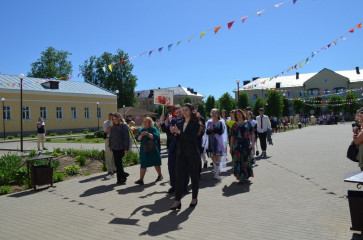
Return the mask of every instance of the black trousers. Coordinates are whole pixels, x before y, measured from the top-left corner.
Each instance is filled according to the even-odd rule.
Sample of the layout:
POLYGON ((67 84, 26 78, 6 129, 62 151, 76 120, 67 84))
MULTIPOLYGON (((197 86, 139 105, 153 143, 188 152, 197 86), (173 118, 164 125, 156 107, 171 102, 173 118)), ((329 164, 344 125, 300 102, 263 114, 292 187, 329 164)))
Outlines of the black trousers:
POLYGON ((267 147, 266 139, 267 137, 267 132, 262 132, 264 133, 258 133, 258 138, 260 139, 260 143, 262 151, 266 151, 267 147))
POLYGON ((199 189, 199 176, 200 158, 199 153, 195 154, 196 155, 183 153, 179 156, 177 156, 176 161, 176 186, 175 199, 176 201, 180 201, 184 190, 185 188, 184 183, 185 185, 185 172, 188 167, 191 180, 192 188, 192 198, 195 199, 197 198, 199 189))
POLYGON ((116 168, 117 174, 117 182, 122 182, 126 180, 125 178, 123 166, 122 161, 123 156, 124 158, 124 151, 126 150, 113 150, 114 160, 116 168))

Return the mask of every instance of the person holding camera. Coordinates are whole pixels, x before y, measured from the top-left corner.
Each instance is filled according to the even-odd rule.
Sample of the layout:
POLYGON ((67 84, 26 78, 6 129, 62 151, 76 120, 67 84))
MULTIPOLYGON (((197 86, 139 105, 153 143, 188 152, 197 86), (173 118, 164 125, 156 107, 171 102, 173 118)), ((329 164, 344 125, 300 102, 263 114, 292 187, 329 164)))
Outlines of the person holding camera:
POLYGON ((361 127, 363 123, 363 108, 360 108, 357 112, 355 122, 354 121, 352 125, 353 129, 353 134, 354 143, 357 147, 359 150, 356 158, 359 162, 359 166, 361 171, 363 171, 363 132, 361 127))

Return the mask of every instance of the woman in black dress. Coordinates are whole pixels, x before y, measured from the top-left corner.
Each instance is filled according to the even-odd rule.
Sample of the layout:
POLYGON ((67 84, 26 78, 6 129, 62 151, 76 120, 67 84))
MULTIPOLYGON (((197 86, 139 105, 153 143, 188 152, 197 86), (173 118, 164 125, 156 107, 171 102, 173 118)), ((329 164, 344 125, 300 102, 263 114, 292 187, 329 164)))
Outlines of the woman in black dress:
POLYGON ((172 210, 181 209, 181 200, 184 188, 185 169, 188 165, 192 186, 192 200, 189 207, 195 207, 198 201, 197 199, 199 188, 199 176, 200 154, 198 144, 198 133, 200 129, 199 119, 193 111, 195 107, 191 104, 187 103, 183 105, 182 111, 183 115, 183 119, 173 126, 169 128, 171 132, 176 135, 177 139, 177 147, 176 170, 176 186, 175 199, 174 203, 170 209, 172 210))

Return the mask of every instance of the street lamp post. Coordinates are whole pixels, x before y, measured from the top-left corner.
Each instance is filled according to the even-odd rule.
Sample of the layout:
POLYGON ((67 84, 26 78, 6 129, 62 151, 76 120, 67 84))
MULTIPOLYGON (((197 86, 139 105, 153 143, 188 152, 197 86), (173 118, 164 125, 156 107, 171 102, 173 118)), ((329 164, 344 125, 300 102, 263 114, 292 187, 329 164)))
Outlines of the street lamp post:
POLYGON ((125 109, 125 105, 123 105, 124 113, 124 120, 126 121, 125 109))
POLYGON ((240 80, 238 79, 236 80, 237 86, 237 109, 239 106, 238 107, 239 104, 239 86, 240 80))
POLYGON ((5 115, 4 106, 5 98, 1 98, 2 103, 3 115, 3 133, 4 141, 6 139, 5 136, 5 115))
POLYGON ((116 104, 117 108, 117 112, 118 110, 118 106, 119 94, 119 90, 117 90, 115 91, 117 98, 117 102, 116 104))
POLYGON ((99 113, 98 115, 99 111, 99 102, 97 102, 97 108, 96 113, 98 125, 98 132, 99 130, 99 113))
POLYGON ((21 96, 20 103, 20 127, 21 125, 20 136, 21 152, 23 152, 23 101, 22 103, 23 99, 23 82, 24 74, 20 73, 22 74, 19 74, 20 82, 20 98, 21 96))

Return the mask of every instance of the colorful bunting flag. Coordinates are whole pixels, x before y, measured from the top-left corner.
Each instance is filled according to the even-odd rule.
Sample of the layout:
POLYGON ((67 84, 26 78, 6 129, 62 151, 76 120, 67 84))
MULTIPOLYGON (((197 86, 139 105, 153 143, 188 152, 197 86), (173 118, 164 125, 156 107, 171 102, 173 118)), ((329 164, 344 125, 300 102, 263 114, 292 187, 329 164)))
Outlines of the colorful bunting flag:
POLYGON ((206 32, 202 32, 200 35, 200 40, 206 33, 206 32))
POLYGON ((302 68, 302 63, 300 61, 299 64, 300 68, 302 68))
POLYGON ((349 33, 353 33, 354 31, 354 29, 351 29, 349 32, 349 33))
POLYGON ((192 37, 189 37, 188 42, 190 42, 194 36, 190 36, 192 37))
POLYGON ((283 4, 284 3, 280 3, 273 6, 276 7, 276 8, 283 4))
POLYGON ((266 10, 262 10, 258 12, 257 13, 258 17, 259 16, 266 10))
POLYGON ((362 23, 361 23, 357 25, 356 28, 362 28, 362 23))
POLYGON ((110 65, 112 64, 108 65, 109 70, 112 72, 112 65, 110 65))
POLYGON ((293 0, 293 4, 295 4, 297 1, 298 0, 293 0))
POLYGON ((337 39, 333 41, 333 43, 336 47, 337 43, 338 39, 337 39))
POLYGON ((241 18, 242 23, 246 22, 245 21, 248 17, 249 16, 244 16, 246 17, 241 18))
POLYGON ((160 54, 161 54, 163 47, 160 47, 158 50, 160 54))
POLYGON ((168 50, 169 52, 173 44, 169 44, 168 46, 168 50))
POLYGON ((228 29, 230 30, 232 26, 235 21, 234 21, 227 23, 228 29))
POLYGON ((150 56, 154 50, 150 50, 152 51, 149 51, 149 58, 150 56))
POLYGON ((177 42, 177 46, 183 41, 181 40, 177 42))
POLYGON ((222 26, 219 26, 214 28, 214 33, 217 34, 217 33, 222 26))

